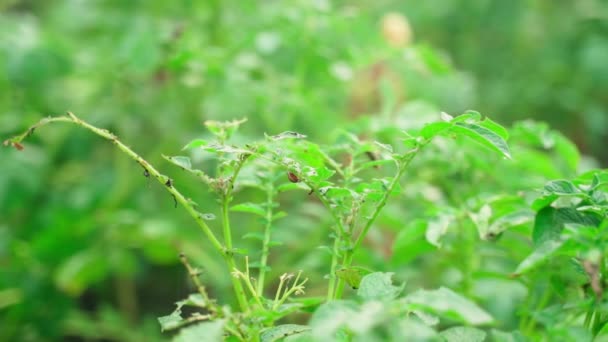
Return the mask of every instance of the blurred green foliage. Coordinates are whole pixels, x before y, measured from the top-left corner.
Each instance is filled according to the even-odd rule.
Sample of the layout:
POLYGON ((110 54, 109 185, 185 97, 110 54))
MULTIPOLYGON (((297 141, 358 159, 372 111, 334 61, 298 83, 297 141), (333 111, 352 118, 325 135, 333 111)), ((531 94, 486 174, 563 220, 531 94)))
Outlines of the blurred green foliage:
MULTIPOLYGON (((172 154, 192 138, 205 137, 202 121, 249 118, 237 139, 245 141, 293 129, 320 143, 334 143, 336 126, 388 143, 394 138, 390 128, 419 128, 423 122, 436 120, 439 110, 454 114, 473 107, 503 123, 531 117, 547 121, 605 164, 608 159, 603 143, 608 125, 608 63, 608 4, 598 0, 570 2, 540 1, 437 0, 401 3, 394 1, 236 1, 0 0, 0 137, 16 133, 43 116, 71 111, 99 126, 106 127, 154 164, 164 166, 161 154, 172 154), (393 10, 408 17, 416 44, 390 44, 382 34, 382 17, 393 10)), ((184 251, 206 270, 202 277, 214 296, 231 303, 228 274, 189 219, 173 207, 173 199, 142 175, 143 170, 94 136, 58 125, 32 137, 23 153, 3 147, 0 154, 0 340, 38 341, 67 339, 162 340, 156 317, 166 314, 175 302, 190 293, 187 275, 178 262, 178 251, 184 251)), ((459 206, 481 211, 486 194, 505 194, 506 198, 493 199, 514 207, 531 202, 532 195, 512 199, 517 192, 541 188, 548 180, 573 177, 580 170, 577 152, 564 136, 527 120, 512 127, 510 142, 515 161, 508 165, 499 157, 476 157, 441 142, 414 164, 402 187, 409 189, 387 207, 379 223, 381 229, 371 235, 367 251, 357 256, 361 262, 378 271, 393 271, 411 287, 448 285, 478 299, 509 331, 518 327, 518 305, 530 300, 526 287, 516 280, 482 275, 511 273, 531 251, 529 224, 493 243, 481 241, 469 221, 468 235, 446 230, 441 251, 423 238, 430 222, 441 222, 441 212, 457 215, 459 206)), ((316 247, 328 243, 326 214, 303 197, 287 196, 280 201, 291 216, 277 225, 277 238, 285 244, 272 256, 273 277, 286 271, 305 268, 312 283, 321 284, 329 258, 316 247)), ((214 209, 217 205, 206 189, 178 171, 173 177, 198 204, 214 209)), ((197 162, 209 162, 205 155, 192 155, 197 162)), ((308 289, 309 294, 320 294, 324 289, 308 289)))

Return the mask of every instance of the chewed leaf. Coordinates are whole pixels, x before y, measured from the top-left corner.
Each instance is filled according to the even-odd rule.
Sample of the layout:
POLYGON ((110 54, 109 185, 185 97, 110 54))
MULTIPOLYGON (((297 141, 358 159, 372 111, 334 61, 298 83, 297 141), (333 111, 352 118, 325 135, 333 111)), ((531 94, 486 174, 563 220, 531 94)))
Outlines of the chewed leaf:
POLYGON ((359 288, 357 294, 365 300, 394 299, 403 291, 405 284, 401 284, 399 287, 392 284, 392 277, 393 273, 388 273, 376 272, 367 275, 361 279, 359 288))
POLYGON ((209 304, 205 298, 200 294, 196 293, 198 294, 190 294, 186 299, 176 302, 177 307, 180 311, 183 306, 194 306, 202 308, 205 308, 209 304))
POLYGON ((184 324, 184 320, 181 316, 181 312, 180 310, 176 310, 171 314, 166 316, 158 317, 158 321, 161 326, 161 331, 166 331, 178 328, 179 327, 184 324))
POLYGON ((308 331, 312 328, 304 325, 292 324, 285 324, 283 325, 279 325, 268 329, 263 332, 260 337, 262 342, 269 342, 280 341, 289 336, 300 334, 308 331))
POLYGON ((284 132, 276 135, 270 136, 266 136, 268 139, 273 140, 294 139, 301 139, 306 138, 306 135, 302 134, 292 131, 286 131, 284 132))
POLYGON ((324 166, 315 169, 309 170, 305 172, 305 176, 311 181, 316 184, 320 184, 321 182, 326 180, 333 176, 333 175, 337 172, 324 166))
POLYGON ((180 327, 189 323, 189 321, 181 316, 182 311, 181 311, 184 306, 193 306, 203 308, 205 308, 208 304, 204 298, 199 294, 191 294, 187 299, 181 300, 175 303, 176 304, 176 308, 171 314, 166 316, 158 317, 158 320, 161 326, 161 331, 166 331, 175 329, 180 327))
POLYGON ((511 156, 509 148, 505 140, 499 135, 489 129, 476 124, 472 124, 461 122, 457 122, 451 129, 452 132, 464 135, 489 148, 500 153, 505 157, 510 159, 511 156))
POLYGON ((216 143, 211 143, 213 144, 208 144, 203 146, 203 150, 210 152, 234 153, 238 153, 249 154, 251 153, 251 151, 241 148, 235 146, 227 145, 216 143))

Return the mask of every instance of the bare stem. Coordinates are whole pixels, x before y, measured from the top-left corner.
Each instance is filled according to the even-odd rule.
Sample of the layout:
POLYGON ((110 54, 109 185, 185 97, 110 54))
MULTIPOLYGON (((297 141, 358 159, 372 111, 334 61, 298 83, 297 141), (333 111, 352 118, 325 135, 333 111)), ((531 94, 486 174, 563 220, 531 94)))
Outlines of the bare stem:
POLYGON ((200 271, 192 267, 184 253, 180 253, 180 260, 187 270, 190 277, 192 281, 195 285, 199 293, 203 298, 209 310, 213 312, 217 312, 217 308, 214 303, 209 297, 205 287, 204 287, 199 278, 200 271))

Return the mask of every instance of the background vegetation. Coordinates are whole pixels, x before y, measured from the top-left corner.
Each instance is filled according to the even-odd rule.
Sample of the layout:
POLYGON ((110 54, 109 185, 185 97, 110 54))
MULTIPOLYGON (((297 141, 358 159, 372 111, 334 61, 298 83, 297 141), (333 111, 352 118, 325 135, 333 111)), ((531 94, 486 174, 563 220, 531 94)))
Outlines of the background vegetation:
MULTIPOLYGON (((548 126, 530 121, 519 122, 510 129, 514 162, 507 163, 499 156, 482 155, 464 142, 434 145, 413 164, 402 185, 403 191, 386 209, 359 260, 373 270, 394 272, 410 289, 446 286, 475 299, 500 322, 497 328, 507 331, 519 329, 531 336, 579 336, 571 325, 559 326, 557 315, 535 316, 525 311, 567 301, 566 289, 543 303, 541 295, 551 283, 583 284, 583 280, 561 273, 559 268, 525 280, 508 277, 533 249, 530 221, 495 242, 483 240, 470 222, 441 235, 442 243, 432 244, 425 239, 425 225, 447 213, 456 216, 463 207, 479 213, 484 203, 504 202, 497 206, 526 207, 548 180, 573 177, 608 160, 604 143, 608 127, 608 6, 600 0, 570 2, 540 1, 439 0, 410 2, 384 1, 89 1, 67 0, 31 1, 3 0, 0 9, 0 137, 15 134, 43 116, 61 114, 69 110, 97 126, 106 127, 155 165, 171 168, 160 154, 178 155, 181 147, 194 138, 208 137, 203 121, 248 118, 235 139, 243 143, 288 130, 300 132, 322 145, 337 141, 337 128, 345 128, 362 138, 391 142, 391 128, 414 129, 439 118, 440 110, 454 115, 473 108, 507 126, 522 118, 546 121, 548 126), (578 154, 564 136, 571 138, 586 156, 580 164, 578 154), (525 192, 520 201, 511 197, 525 192)), ((91 134, 58 125, 32 137, 23 153, 3 147, 0 153, 0 340, 40 341, 105 339, 127 341, 163 340, 156 317, 170 313, 174 302, 187 296, 192 287, 177 255, 181 250, 205 270, 202 278, 215 298, 231 303, 230 278, 202 235, 161 187, 142 176, 142 169, 91 134)), ((329 257, 318 247, 329 244, 327 214, 304 194, 281 197, 281 208, 290 215, 275 226, 275 238, 283 243, 271 253, 272 279, 287 271, 305 270, 310 281, 307 293, 323 295, 329 257)), ((198 204, 218 208, 208 189, 178 171, 173 178, 198 204)), ((243 214, 233 225, 246 234, 249 218, 243 214)), ((194 153, 191 158, 202 165, 209 160, 208 155, 194 153)), ((243 199, 255 199, 256 194, 243 193, 243 199)))

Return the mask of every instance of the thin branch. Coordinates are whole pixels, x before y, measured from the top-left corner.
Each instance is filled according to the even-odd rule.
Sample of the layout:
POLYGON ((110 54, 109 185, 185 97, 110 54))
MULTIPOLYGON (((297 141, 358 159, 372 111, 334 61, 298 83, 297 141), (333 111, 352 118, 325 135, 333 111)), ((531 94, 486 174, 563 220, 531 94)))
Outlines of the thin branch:
MULTIPOLYGON (((20 144, 23 140, 32 135, 36 129, 45 125, 55 122, 65 122, 75 124, 84 128, 110 141, 122 151, 142 166, 146 175, 154 177, 192 217, 201 229, 217 252, 223 255, 230 269, 235 269, 235 264, 233 258, 227 256, 232 252, 223 246, 203 219, 202 215, 193 206, 175 187, 172 180, 158 171, 148 162, 124 144, 113 134, 107 130, 98 128, 80 119, 69 111, 66 116, 44 118, 20 135, 14 137, 4 141, 4 145, 11 145, 17 148, 22 147, 20 144)), ((240 307, 244 311, 248 311, 248 303, 242 285, 238 279, 233 279, 233 284, 240 307)))

